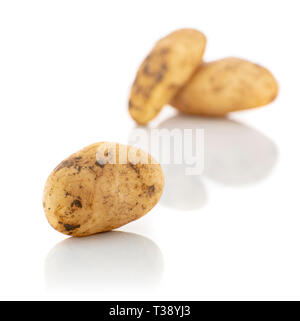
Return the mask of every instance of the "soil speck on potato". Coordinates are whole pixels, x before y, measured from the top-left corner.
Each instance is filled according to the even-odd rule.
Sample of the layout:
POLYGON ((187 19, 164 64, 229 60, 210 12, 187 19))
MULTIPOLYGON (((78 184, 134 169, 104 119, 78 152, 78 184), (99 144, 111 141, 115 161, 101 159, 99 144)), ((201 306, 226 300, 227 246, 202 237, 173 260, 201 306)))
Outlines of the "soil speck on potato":
POLYGON ((74 207, 75 206, 79 208, 82 208, 82 204, 80 200, 79 199, 75 199, 71 204, 71 207, 74 207))
POLYGON ((67 232, 72 231, 78 228, 80 228, 80 225, 74 225, 68 224, 64 224, 65 229, 67 232))
POLYGON ((139 174, 139 170, 136 165, 132 164, 134 163, 129 162, 130 167, 138 174, 139 174))
POLYGON ((155 191, 155 187, 156 186, 152 185, 150 186, 149 186, 148 190, 149 196, 153 196, 152 195, 155 191))

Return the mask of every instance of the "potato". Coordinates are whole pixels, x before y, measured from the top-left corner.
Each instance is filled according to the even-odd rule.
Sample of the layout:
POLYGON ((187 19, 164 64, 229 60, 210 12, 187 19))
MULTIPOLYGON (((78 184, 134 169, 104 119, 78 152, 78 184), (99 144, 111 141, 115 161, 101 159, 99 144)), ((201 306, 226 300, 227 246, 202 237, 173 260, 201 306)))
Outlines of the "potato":
POLYGON ((164 105, 168 103, 182 85, 185 84, 196 70, 202 59, 206 44, 206 38, 201 32, 191 29, 181 29, 172 33, 158 41, 153 49, 140 66, 131 90, 129 102, 129 111, 133 119, 139 124, 145 124, 155 118, 161 110, 164 105))
POLYGON ((122 226, 141 217, 153 208, 159 200, 163 190, 164 178, 161 167, 149 154, 132 147, 113 143, 101 142, 88 146, 69 157, 58 165, 50 175, 45 186, 43 201, 43 206, 48 220, 51 226, 62 233, 75 236, 84 236, 112 230, 122 226), (137 162, 141 160, 145 163, 137 162))
POLYGON ((183 113, 213 116, 222 116, 230 112, 263 106, 271 102, 276 98, 278 91, 278 86, 276 81, 270 72, 266 69, 258 65, 242 59, 234 58, 225 58, 225 59, 203 64, 189 81, 176 95, 171 101, 171 105, 183 113))

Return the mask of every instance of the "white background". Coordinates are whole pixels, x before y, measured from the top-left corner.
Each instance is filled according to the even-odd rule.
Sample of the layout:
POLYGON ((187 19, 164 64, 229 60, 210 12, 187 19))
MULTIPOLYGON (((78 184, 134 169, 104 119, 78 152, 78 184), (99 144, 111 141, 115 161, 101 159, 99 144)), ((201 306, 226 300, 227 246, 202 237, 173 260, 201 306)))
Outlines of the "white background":
MULTIPOLYGON (((300 235, 299 172, 300 156, 298 139, 300 132, 299 80, 300 64, 299 29, 299 1, 211 1, 143 1, 139 0, 117 1, 26 1, 0 0, 0 50, 1 166, 0 299, 269 299, 300 299, 300 235), (85 146, 98 141, 116 141, 126 144, 135 125, 127 111, 128 93, 137 68, 156 40, 168 33, 181 27, 192 27, 203 31, 209 40, 204 59, 210 60, 231 56, 242 57, 261 64, 270 69, 279 81, 281 94, 274 103, 264 108, 230 115, 237 123, 225 120, 221 128, 213 120, 209 125, 210 148, 215 145, 221 149, 213 156, 211 174, 192 179, 178 175, 167 189, 161 202, 143 218, 114 232, 83 239, 68 239, 51 228, 45 218, 42 206, 43 186, 51 170, 66 157, 85 146)), ((151 127, 169 124, 175 112, 171 107, 166 107, 151 127)), ((177 125, 186 123, 177 117, 177 125)))

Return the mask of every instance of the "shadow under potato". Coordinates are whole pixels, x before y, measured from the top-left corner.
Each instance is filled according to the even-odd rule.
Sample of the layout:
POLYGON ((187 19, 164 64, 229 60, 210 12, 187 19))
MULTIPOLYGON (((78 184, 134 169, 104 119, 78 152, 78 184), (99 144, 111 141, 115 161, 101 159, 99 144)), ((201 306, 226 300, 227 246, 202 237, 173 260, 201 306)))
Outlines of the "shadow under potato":
POLYGON ((49 253, 45 262, 45 278, 48 289, 53 290, 82 291, 82 290, 99 292, 109 290, 128 290, 132 288, 145 288, 156 284, 161 278, 163 271, 163 257, 161 251, 155 243, 147 238, 136 234, 118 231, 114 231, 90 236, 82 238, 69 238, 57 244, 49 253))

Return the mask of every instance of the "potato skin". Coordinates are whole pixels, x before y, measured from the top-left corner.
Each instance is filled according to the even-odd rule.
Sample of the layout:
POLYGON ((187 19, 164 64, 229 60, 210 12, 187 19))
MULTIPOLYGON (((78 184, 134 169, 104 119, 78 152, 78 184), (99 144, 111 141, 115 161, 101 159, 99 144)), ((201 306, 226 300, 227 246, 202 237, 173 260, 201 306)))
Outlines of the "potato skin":
POLYGON ((159 200, 163 190, 164 178, 160 165, 148 154, 132 147, 113 143, 102 142, 88 146, 69 157, 58 165, 49 176, 44 189, 43 205, 48 221, 53 228, 64 234, 76 236, 84 236, 112 230, 124 225, 141 217, 153 208, 159 200), (152 162, 148 164, 143 164, 132 161, 125 164, 118 162, 121 148, 125 148, 129 152, 146 157, 152 162), (96 155, 100 146, 105 148, 108 153, 117 157, 117 164, 102 163, 96 155))
POLYGON ((225 58, 225 59, 203 64, 189 81, 176 95, 171 101, 171 105, 178 109, 182 113, 212 116, 223 116, 230 112, 253 108, 265 105, 271 102, 276 98, 278 91, 278 86, 276 81, 272 74, 266 69, 258 65, 242 59, 236 58, 225 58))
POLYGON ((193 29, 182 29, 175 31, 158 41, 150 53, 145 59, 138 70, 136 77, 131 90, 129 102, 129 111, 133 119, 139 124, 146 124, 157 116, 164 105, 168 103, 182 85, 186 83, 201 63, 206 44, 206 37, 200 32, 193 29))

